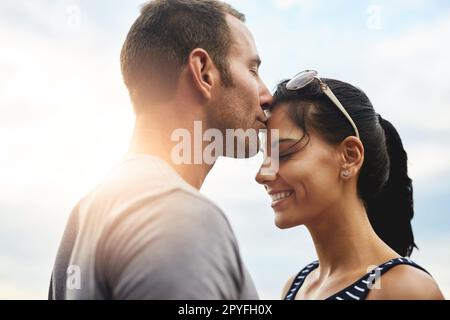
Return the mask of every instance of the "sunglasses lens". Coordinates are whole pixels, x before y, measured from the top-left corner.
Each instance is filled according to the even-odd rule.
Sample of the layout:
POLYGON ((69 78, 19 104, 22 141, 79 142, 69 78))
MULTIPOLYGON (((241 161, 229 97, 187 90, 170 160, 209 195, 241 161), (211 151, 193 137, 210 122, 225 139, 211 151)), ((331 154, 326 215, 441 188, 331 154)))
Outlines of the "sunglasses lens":
POLYGON ((297 90, 302 88, 309 84, 318 75, 317 71, 309 70, 302 72, 298 74, 286 84, 286 88, 289 90, 297 90))

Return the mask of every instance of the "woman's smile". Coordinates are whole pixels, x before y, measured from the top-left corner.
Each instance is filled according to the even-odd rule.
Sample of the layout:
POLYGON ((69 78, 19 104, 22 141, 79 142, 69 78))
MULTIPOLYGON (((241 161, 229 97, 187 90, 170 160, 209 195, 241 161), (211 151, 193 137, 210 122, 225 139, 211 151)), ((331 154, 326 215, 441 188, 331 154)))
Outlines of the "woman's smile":
POLYGON ((282 204, 288 201, 294 193, 294 191, 292 190, 285 190, 281 191, 269 191, 269 194, 272 200, 272 202, 271 207, 275 209, 276 208, 280 206, 282 204))

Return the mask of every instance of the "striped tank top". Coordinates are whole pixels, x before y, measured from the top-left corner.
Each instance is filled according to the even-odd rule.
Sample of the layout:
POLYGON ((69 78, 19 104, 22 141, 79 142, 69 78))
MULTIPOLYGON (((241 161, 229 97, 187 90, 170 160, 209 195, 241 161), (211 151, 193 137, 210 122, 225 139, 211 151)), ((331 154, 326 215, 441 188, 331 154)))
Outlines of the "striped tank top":
MULTIPOLYGON (((395 258, 375 268, 351 285, 326 299, 327 300, 365 300, 370 290, 374 285, 376 280, 389 270, 398 265, 409 265, 424 271, 424 272, 428 273, 425 269, 421 267, 408 258, 395 258)), ((319 265, 319 261, 314 261, 301 270, 295 278, 285 297, 285 300, 294 300, 296 295, 310 272, 317 268, 319 265)))

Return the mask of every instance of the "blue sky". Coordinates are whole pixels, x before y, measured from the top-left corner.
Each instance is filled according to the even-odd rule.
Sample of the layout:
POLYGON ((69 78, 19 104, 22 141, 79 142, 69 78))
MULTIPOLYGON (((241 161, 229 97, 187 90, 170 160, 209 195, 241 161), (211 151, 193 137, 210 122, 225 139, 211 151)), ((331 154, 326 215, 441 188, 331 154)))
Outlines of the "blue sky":
MULTIPOLYGON (((31 298, 44 299, 54 258, 67 217, 77 200, 98 182, 126 150, 133 123, 131 107, 121 79, 118 57, 121 45, 142 1, 47 1, 3 0, 0 4, 0 35, 3 44, 0 54, 0 196, 0 298, 31 298)), ((409 155, 410 172, 414 181, 416 214, 413 225, 420 250, 412 257, 434 274, 446 296, 450 296, 450 221, 447 208, 450 204, 450 60, 450 44, 443 39, 450 39, 450 5, 449 1, 401 0, 394 1, 236 0, 230 2, 247 15, 248 26, 254 35, 263 61, 261 73, 268 86, 273 89, 277 82, 307 68, 318 69, 322 76, 347 81, 365 90, 378 112, 397 126, 409 155)), ((237 235, 244 259, 263 298, 278 298, 280 290, 287 278, 315 258, 312 242, 303 227, 282 231, 275 228, 268 198, 253 180, 261 158, 246 160, 220 159, 201 190, 219 204, 228 215, 237 235)))

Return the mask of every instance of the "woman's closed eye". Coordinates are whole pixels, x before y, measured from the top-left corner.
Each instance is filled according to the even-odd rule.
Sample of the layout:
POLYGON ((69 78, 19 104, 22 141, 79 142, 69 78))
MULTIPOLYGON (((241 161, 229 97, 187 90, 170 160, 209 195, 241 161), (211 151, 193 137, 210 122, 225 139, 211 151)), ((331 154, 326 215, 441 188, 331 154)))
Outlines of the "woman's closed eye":
POLYGON ((282 144, 284 145, 280 148, 279 153, 279 159, 283 161, 293 159, 297 153, 304 149, 309 139, 305 139, 305 137, 302 138, 288 144, 286 140, 282 144))
POLYGON ((293 157, 294 153, 282 153, 279 155, 279 159, 283 161, 289 160, 294 158, 293 157))

